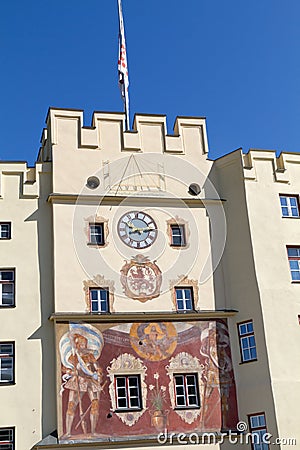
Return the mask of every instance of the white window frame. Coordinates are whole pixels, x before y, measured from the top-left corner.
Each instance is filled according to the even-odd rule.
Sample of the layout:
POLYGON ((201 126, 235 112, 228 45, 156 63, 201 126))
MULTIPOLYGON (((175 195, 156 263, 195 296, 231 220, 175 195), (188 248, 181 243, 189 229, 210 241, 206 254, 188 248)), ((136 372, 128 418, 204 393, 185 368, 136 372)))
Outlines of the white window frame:
POLYGON ((253 323, 252 319, 247 321, 243 322, 237 324, 238 328, 239 341, 240 345, 241 358, 243 363, 247 362, 256 361, 257 359, 257 349, 253 323), (253 349, 255 349, 255 355, 253 355, 253 349), (249 357, 245 356, 249 353, 249 357), (254 344, 253 342, 254 339, 254 344))
POLYGON ((194 309, 194 298, 193 287, 189 286, 176 286, 175 289, 175 293, 176 305, 177 311, 182 312, 189 311, 193 311, 194 309), (180 290, 182 294, 182 298, 178 298, 177 293, 179 293, 180 290), (187 308, 187 303, 191 301, 191 308, 187 308), (190 297, 186 296, 186 292, 184 291, 187 291, 191 293, 190 297), (183 306, 181 309, 179 306, 179 302, 183 302, 183 306))
POLYGON ((300 247, 298 246, 288 246, 287 248, 288 258, 291 276, 293 282, 300 282, 300 247), (290 251, 291 250, 295 251, 296 255, 292 255, 290 251), (298 267, 291 267, 295 265, 298 267))
POLYGON ((103 223, 90 223, 89 226, 89 243, 93 245, 103 245, 104 243, 104 228, 103 223), (98 227, 98 231, 97 229, 98 227))
POLYGON ((140 383, 140 375, 115 375, 114 379, 115 385, 116 405, 117 411, 126 410, 124 411, 133 410, 141 410, 142 408, 141 388, 140 383), (125 400, 125 406, 120 406, 119 403, 120 400, 125 400), (132 401, 138 399, 138 405, 132 405, 132 401), (118 381, 124 380, 123 386, 118 385, 118 381), (130 385, 131 379, 136 381, 135 385, 130 385), (132 394, 132 392, 135 388, 137 391, 137 395, 132 394), (124 395, 120 393, 124 390, 124 395))
POLYGON ((0 240, 7 240, 11 239, 11 222, 0 222, 0 240), (8 227, 8 229, 7 231, 2 228, 7 227, 8 227))
POLYGON ((13 427, 1 427, 0 430, 0 450, 3 448, 7 450, 14 450, 15 448, 15 428, 13 427))
POLYGON ((98 223, 90 223, 89 226, 89 244, 92 245, 102 246, 105 244, 104 227, 104 223, 100 222, 98 223), (99 227, 100 231, 98 232, 96 232, 96 227, 99 227), (99 242, 97 242, 98 236, 99 238, 99 242))
POLYGON ((266 450, 270 449, 268 444, 263 442, 259 442, 260 438, 267 433, 267 431, 265 413, 261 412, 262 413, 257 413, 249 415, 248 416, 249 426, 249 430, 251 434, 252 439, 251 445, 253 450, 266 450))
POLYGON ((184 224, 172 224, 170 225, 171 237, 171 246, 178 247, 183 247, 186 245, 185 226, 184 224), (175 239, 178 239, 179 237, 180 241, 181 242, 177 243, 173 240, 175 239), (179 233, 177 234, 174 233, 175 230, 179 230, 179 233))
POLYGON ((90 311, 93 313, 99 313, 97 312, 108 313, 109 311, 109 288, 107 287, 92 287, 89 289, 90 303, 90 311), (92 299, 92 293, 96 293, 96 299, 92 299), (97 308, 93 310, 93 305, 97 306, 97 308))
POLYGON ((175 402, 176 408, 185 409, 189 409, 200 408, 199 393, 198 381, 198 377, 196 373, 190 373, 184 374, 180 373, 176 374, 177 373, 173 374, 174 382, 175 398, 175 402), (192 402, 191 400, 192 396, 196 398, 196 402, 192 402), (183 399, 184 404, 180 403, 178 398, 183 399), (178 394, 178 388, 181 388, 182 393, 178 394), (191 380, 188 380, 188 377, 192 378, 194 382, 190 383, 191 380), (190 392, 190 388, 193 388, 194 392, 192 393, 190 392))
POLYGON ((1 342, 0 340, 0 385, 14 384, 15 380, 14 368, 15 358, 15 349, 14 342, 1 342), (6 352, 4 352, 3 347, 5 346, 10 346, 10 351, 6 352), (9 379, 5 379, 3 376, 5 372, 10 374, 9 375, 9 379), (6 364, 3 364, 5 360, 6 364), (9 365, 9 367, 3 367, 6 366, 9 365))
POLYGON ((13 269, 0 269, 0 308, 13 307, 15 306, 15 270, 13 269), (11 280, 1 279, 3 278, 3 274, 8 272, 12 273, 12 278, 11 280), (6 293, 3 288, 6 284, 7 287, 7 285, 12 286, 12 293, 6 293), (12 295, 12 298, 11 303, 3 303, 5 295, 9 296, 12 295))
POLYGON ((299 197, 296 195, 290 195, 280 194, 280 203, 281 207, 282 217, 290 217, 299 218, 299 197), (291 205, 291 199, 295 200, 296 204, 297 205, 291 205), (282 203, 282 199, 286 199, 286 203, 288 204, 284 205, 282 203), (284 214, 284 208, 288 209, 287 210, 287 214, 284 214), (292 212, 296 210, 297 214, 295 216, 292 212))

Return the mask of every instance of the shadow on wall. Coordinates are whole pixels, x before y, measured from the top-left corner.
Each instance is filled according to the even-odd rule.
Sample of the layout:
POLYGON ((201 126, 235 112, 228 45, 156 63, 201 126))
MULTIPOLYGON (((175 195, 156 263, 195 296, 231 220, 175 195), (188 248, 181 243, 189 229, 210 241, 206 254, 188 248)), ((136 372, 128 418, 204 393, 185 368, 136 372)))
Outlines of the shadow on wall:
POLYGON ((53 260, 53 255, 52 214, 51 205, 47 202, 47 198, 51 189, 51 176, 50 172, 44 172, 39 174, 40 178, 40 194, 38 202, 38 209, 25 221, 36 221, 38 238, 38 254, 40 281, 40 307, 41 315, 40 322, 41 326, 28 338, 41 340, 42 362, 42 402, 41 421, 42 437, 52 443, 57 442, 56 426, 56 376, 54 324, 48 319, 54 311, 53 260))

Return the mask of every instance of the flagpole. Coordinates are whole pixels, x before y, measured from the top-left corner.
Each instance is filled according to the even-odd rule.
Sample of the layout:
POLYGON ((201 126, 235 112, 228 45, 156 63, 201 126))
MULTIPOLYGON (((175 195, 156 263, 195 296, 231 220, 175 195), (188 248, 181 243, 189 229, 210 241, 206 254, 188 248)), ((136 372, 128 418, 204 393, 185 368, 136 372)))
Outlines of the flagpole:
POLYGON ((126 131, 130 130, 129 100, 129 80, 128 73, 127 54, 125 36, 125 31, 122 10, 121 0, 118 0, 119 29, 119 49, 118 66, 119 86, 124 106, 125 116, 125 129, 126 131))

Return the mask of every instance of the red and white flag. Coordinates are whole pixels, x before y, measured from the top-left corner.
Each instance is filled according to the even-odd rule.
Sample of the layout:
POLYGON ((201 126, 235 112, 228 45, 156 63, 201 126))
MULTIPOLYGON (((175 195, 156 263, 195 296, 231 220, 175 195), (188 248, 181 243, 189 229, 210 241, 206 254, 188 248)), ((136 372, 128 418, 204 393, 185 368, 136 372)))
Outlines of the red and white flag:
POLYGON ((124 107, 126 116, 126 130, 129 130, 130 126, 129 125, 129 94, 128 90, 129 84, 128 70, 126 45, 125 38, 125 34, 123 18, 121 0, 118 0, 119 22, 119 53, 118 66, 119 86, 122 98, 124 103, 124 107))

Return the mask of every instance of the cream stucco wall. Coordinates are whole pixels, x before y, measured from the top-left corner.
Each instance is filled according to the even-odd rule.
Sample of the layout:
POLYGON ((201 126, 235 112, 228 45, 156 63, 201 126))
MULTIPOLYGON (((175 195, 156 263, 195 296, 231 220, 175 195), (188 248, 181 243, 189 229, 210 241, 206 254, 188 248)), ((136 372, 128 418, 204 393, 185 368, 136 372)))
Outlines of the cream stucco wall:
POLYGON ((244 164, 249 168, 244 170, 246 180, 245 184, 255 265, 260 294, 270 371, 279 436, 284 437, 294 437, 300 443, 299 420, 300 380, 299 327, 298 317, 300 308, 300 284, 292 283, 288 261, 286 245, 300 246, 300 219, 282 218, 279 194, 300 195, 300 156, 295 154, 282 154, 280 158, 276 158, 275 151, 267 152, 251 150, 249 159, 244 164), (248 176, 249 171, 253 173, 248 176))
POLYGON ((35 173, 34 169, 28 169, 26 163, 0 163, 1 179, 0 221, 9 221, 12 225, 12 236, 10 240, 0 240, 0 268, 15 268, 15 308, 1 308, 0 341, 15 341, 15 384, 10 386, 0 385, 0 427, 16 426, 16 450, 30 449, 46 433, 51 432, 55 427, 55 402, 48 389, 54 388, 53 375, 54 352, 52 347, 53 343, 53 332, 48 317, 52 310, 51 239, 51 221, 50 208, 46 201, 49 189, 50 175, 49 164, 38 164, 35 173), (24 183, 29 172, 38 178, 29 184, 24 183), (44 188, 39 188, 36 184, 41 184, 44 188), (48 231, 48 240, 44 237, 48 231), (47 271, 50 277, 44 276, 47 271))

